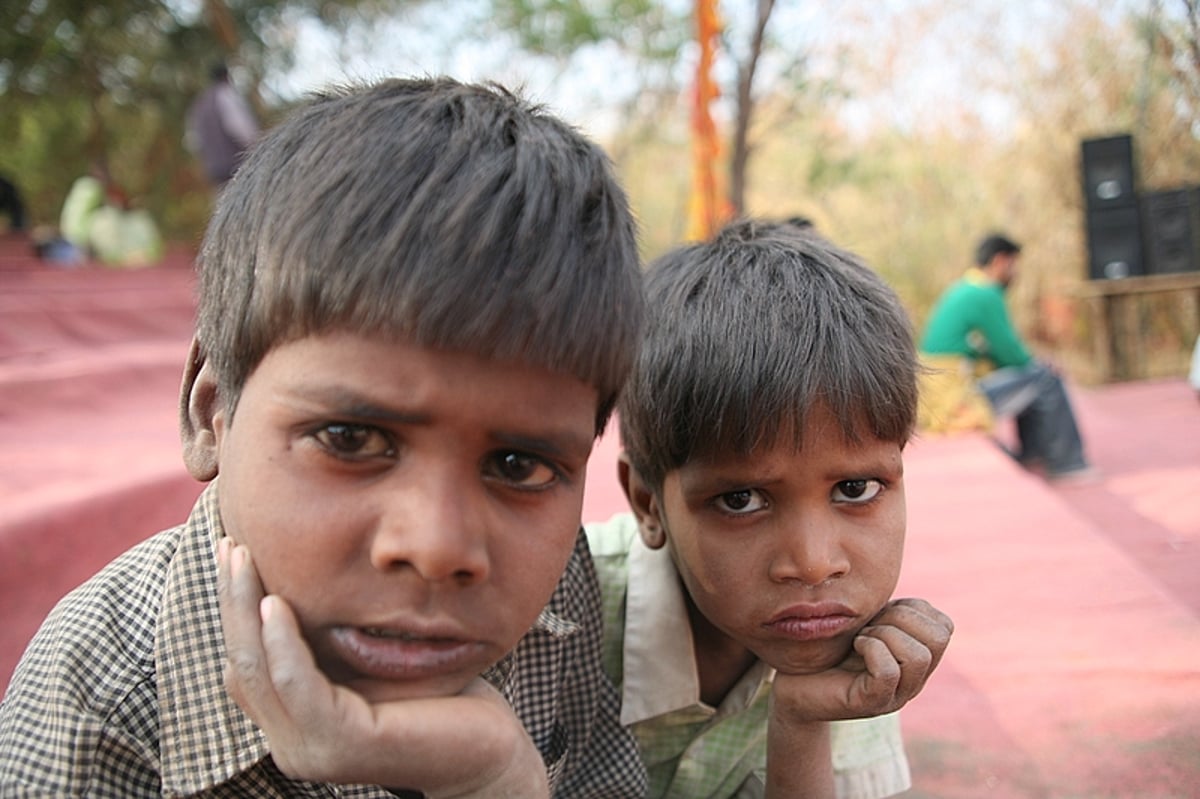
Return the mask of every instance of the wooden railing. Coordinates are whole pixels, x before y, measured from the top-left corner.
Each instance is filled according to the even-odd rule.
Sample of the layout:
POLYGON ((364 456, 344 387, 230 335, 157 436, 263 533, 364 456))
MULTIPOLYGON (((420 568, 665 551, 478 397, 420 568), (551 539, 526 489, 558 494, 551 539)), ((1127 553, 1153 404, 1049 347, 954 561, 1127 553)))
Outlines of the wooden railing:
POLYGON ((1138 276, 1114 280, 1095 280, 1081 284, 1075 292, 1086 308, 1091 320, 1092 339, 1090 348, 1098 378, 1103 382, 1144 378, 1148 376, 1147 365, 1151 359, 1141 317, 1143 298, 1153 295, 1175 294, 1180 298, 1180 313, 1184 315, 1182 326, 1191 332, 1187 344, 1189 348, 1200 328, 1200 272, 1138 276))

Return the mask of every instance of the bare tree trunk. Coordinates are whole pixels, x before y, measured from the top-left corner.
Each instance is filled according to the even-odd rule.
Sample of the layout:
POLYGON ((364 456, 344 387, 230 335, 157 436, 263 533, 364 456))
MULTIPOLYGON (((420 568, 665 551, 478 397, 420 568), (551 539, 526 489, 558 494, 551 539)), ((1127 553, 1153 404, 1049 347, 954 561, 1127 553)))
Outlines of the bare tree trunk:
POLYGON ((758 0, 756 21, 749 50, 744 62, 739 64, 736 103, 736 118, 730 166, 729 202, 734 215, 741 216, 745 213, 746 174, 750 153, 748 133, 754 110, 753 82, 758 60, 762 51, 765 31, 774 6, 774 0, 758 0))
POLYGON ((205 0, 204 5, 209 22, 215 36, 225 50, 230 53, 237 52, 240 40, 233 17, 224 0, 205 0))

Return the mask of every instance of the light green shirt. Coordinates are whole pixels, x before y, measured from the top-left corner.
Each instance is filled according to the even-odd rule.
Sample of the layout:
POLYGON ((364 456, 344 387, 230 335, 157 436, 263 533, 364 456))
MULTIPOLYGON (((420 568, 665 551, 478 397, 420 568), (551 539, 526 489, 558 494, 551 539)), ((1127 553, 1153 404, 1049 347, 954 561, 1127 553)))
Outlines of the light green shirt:
MULTIPOLYGON (((642 543, 632 514, 622 513, 605 522, 585 526, 603 593, 604 615, 604 667, 622 694, 621 721, 636 737, 649 773, 649 798, 676 797, 683 799, 763 797, 766 771, 767 709, 773 670, 760 661, 747 672, 715 708, 702 702, 683 590, 667 549, 651 550, 642 543)), ((831 724, 831 740, 838 799, 878 799, 908 790, 912 784, 897 714, 831 724)))
POLYGON ((84 175, 77 179, 72 185, 64 202, 60 217, 60 232, 65 239, 85 251, 91 245, 91 224, 95 212, 104 205, 105 191, 102 183, 97 179, 88 175, 84 175))

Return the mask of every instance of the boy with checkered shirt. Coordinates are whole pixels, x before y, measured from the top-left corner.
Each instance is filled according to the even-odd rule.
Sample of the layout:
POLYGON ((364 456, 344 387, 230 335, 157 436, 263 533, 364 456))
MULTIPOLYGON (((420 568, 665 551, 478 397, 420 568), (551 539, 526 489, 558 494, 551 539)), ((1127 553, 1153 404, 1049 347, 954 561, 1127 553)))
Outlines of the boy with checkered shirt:
POLYGON ((200 254, 199 321, 184 375, 181 408, 185 461, 192 475, 209 483, 186 522, 137 545, 59 603, 31 642, 0 705, 0 794, 10 798, 55 795, 250 797, 333 796, 639 796, 645 782, 634 744, 616 721, 615 693, 599 669, 599 591, 579 523, 586 462, 631 363, 643 316, 634 222, 605 156, 575 130, 500 88, 424 78, 335 90, 317 97, 262 138, 220 196, 200 254), (376 752, 392 782, 350 785, 348 742, 376 725, 389 731, 376 752))

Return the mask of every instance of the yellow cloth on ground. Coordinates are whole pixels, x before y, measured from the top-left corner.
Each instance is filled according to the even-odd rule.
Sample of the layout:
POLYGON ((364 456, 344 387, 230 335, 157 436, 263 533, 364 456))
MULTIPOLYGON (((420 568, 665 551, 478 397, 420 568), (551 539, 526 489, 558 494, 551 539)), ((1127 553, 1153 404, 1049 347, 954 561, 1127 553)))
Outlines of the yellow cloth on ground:
POLYGON ((934 355, 922 354, 921 359, 924 369, 920 378, 920 397, 917 426, 920 432, 935 434, 948 434, 970 431, 992 431, 995 422, 994 415, 985 395, 979 389, 976 382, 981 367, 975 362, 957 355, 934 355))

